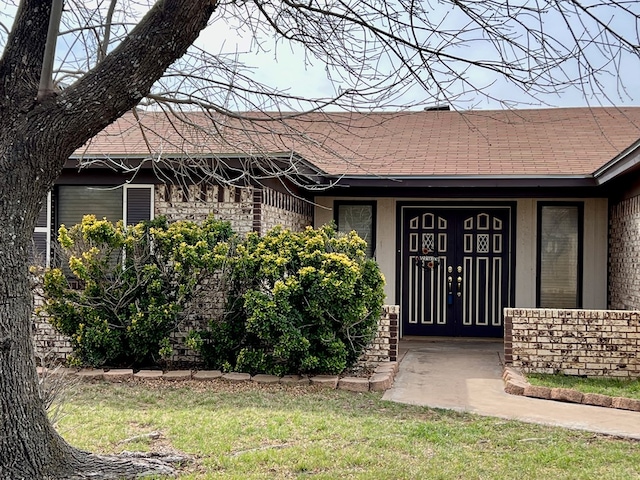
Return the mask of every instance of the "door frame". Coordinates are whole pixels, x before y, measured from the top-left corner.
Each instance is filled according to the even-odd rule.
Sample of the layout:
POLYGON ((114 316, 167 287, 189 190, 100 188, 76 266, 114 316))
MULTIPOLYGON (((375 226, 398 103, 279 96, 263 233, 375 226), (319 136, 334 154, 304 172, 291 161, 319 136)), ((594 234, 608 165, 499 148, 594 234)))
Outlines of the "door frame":
POLYGON ((395 293, 397 301, 401 309, 399 323, 399 337, 402 338, 404 324, 402 311, 403 307, 402 303, 402 283, 404 268, 402 249, 403 245, 404 212, 408 209, 437 208, 449 208, 461 211, 472 209, 493 208, 506 208, 510 210, 509 231, 510 236, 508 260, 509 264, 509 277, 507 301, 510 306, 515 305, 516 257, 516 239, 517 201, 489 201, 427 200, 421 201, 415 200, 413 201, 396 202, 396 284, 395 293))

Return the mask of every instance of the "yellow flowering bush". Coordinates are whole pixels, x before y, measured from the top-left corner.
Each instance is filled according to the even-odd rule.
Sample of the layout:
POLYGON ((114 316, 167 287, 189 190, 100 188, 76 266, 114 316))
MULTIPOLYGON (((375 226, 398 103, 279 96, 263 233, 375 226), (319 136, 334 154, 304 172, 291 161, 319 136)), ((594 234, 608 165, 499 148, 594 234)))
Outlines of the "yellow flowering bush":
POLYGON ((163 217, 127 228, 120 222, 115 224, 91 215, 84 217, 81 223, 68 229, 63 225, 59 231, 59 243, 63 255, 68 261, 68 269, 54 268, 45 272, 43 280, 44 304, 41 308, 56 329, 71 339, 75 365, 141 366, 155 363, 172 355, 169 343, 170 334, 182 318, 185 306, 197 292, 202 280, 219 268, 229 255, 229 243, 232 233, 229 223, 209 218, 200 225, 187 221, 170 223, 163 217))
POLYGON ((212 320, 209 330, 192 335, 192 345, 198 347, 209 367, 257 373, 284 374, 307 373, 338 373, 352 365, 375 334, 384 298, 384 279, 376 262, 365 257, 366 244, 355 232, 340 236, 331 225, 317 229, 308 228, 302 232, 293 232, 280 228, 275 228, 262 237, 252 233, 237 247, 232 259, 228 313, 222 321, 212 320))

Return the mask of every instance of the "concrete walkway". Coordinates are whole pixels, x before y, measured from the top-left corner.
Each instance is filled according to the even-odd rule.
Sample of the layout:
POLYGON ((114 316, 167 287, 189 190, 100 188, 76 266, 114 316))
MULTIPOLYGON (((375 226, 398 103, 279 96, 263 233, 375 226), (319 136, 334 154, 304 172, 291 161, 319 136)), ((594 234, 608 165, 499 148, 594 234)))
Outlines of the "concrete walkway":
POLYGON ((504 392, 504 383, 502 379, 503 345, 501 341, 479 339, 405 338, 400 343, 401 363, 392 388, 386 391, 383 398, 390 401, 468 412, 475 414, 590 431, 640 440, 640 413, 617 409, 575 404, 510 395, 504 392))

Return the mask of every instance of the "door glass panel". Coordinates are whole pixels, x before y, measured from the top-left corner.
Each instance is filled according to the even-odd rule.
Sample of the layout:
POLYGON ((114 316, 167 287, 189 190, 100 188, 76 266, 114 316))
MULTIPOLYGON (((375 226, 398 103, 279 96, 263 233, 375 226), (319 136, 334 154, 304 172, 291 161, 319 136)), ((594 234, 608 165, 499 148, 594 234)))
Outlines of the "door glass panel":
POLYGON ((540 210, 540 219, 538 236, 539 286, 539 307, 544 308, 579 308, 579 206, 544 205, 540 210))

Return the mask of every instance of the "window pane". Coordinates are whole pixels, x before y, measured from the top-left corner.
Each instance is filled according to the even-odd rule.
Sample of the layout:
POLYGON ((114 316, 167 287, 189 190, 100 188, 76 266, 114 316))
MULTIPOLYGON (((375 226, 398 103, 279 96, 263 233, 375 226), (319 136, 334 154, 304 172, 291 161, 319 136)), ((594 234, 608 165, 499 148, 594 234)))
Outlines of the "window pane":
MULTIPOLYGON (((89 187, 85 186, 60 186, 58 190, 57 202, 57 226, 64 225, 68 228, 81 223, 83 216, 93 214, 99 220, 104 218, 113 223, 122 220, 123 212, 123 195, 122 188, 89 187)), ((67 276, 72 276, 65 258, 60 258, 56 256, 53 261, 55 265, 60 265, 67 276)), ((110 259, 113 266, 119 261, 119 252, 110 259)))
POLYGON ((579 212, 578 206, 544 206, 541 210, 541 218, 538 250, 540 266, 540 294, 539 303, 541 308, 578 308, 579 292, 579 212))
POLYGON ((367 242, 367 246, 366 253, 367 257, 373 257, 375 245, 373 239, 374 235, 373 228, 373 215, 374 209, 373 205, 338 205, 338 231, 345 233, 355 231, 363 239, 367 242))
POLYGON ((94 214, 99 220, 105 217, 112 222, 116 222, 122 219, 123 209, 122 188, 109 188, 78 186, 60 186, 58 193, 58 226, 63 224, 68 228, 81 222, 84 215, 94 214))
POLYGON ((150 188, 129 188, 126 190, 127 194, 127 225, 134 225, 142 221, 149 220, 151 219, 151 196, 152 192, 150 188))
POLYGON ((30 265, 46 266, 47 256, 47 232, 34 232, 32 238, 31 247, 29 253, 29 261, 30 265))
POLYGON ((36 227, 40 227, 45 228, 48 226, 47 207, 48 203, 46 197, 44 201, 37 218, 36 227))

